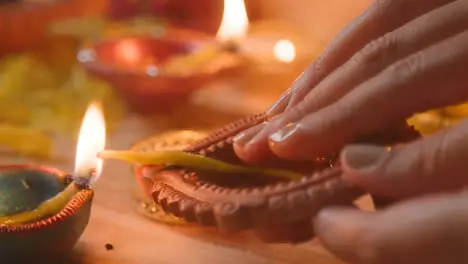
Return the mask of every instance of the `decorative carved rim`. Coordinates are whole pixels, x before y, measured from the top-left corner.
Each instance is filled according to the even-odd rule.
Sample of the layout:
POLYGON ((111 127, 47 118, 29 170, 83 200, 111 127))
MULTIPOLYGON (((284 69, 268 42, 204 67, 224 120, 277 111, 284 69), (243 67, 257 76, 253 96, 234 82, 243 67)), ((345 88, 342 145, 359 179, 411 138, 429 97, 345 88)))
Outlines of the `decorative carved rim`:
MULTIPOLYGON (((258 233, 261 238, 268 242, 299 242, 309 240, 314 236, 310 222, 312 217, 324 206, 350 204, 366 192, 345 182, 341 178, 341 170, 339 166, 320 169, 310 174, 305 174, 301 180, 280 182, 252 188, 226 188, 215 184, 204 182, 196 177, 196 173, 183 170, 162 170, 157 166, 139 166, 135 172, 138 176, 152 181, 151 193, 154 201, 158 204, 167 212, 184 219, 189 222, 205 226, 215 226, 223 231, 234 232, 250 229, 258 233), (193 181, 186 181, 192 176, 197 178, 193 181)), ((232 138, 241 131, 258 124, 267 121, 267 116, 260 114, 231 123, 189 146, 185 151, 202 155, 208 155, 217 151, 221 151, 232 144, 232 138)), ((404 143, 419 137, 418 133, 405 124, 375 138, 379 142, 383 141, 389 144, 404 143)))

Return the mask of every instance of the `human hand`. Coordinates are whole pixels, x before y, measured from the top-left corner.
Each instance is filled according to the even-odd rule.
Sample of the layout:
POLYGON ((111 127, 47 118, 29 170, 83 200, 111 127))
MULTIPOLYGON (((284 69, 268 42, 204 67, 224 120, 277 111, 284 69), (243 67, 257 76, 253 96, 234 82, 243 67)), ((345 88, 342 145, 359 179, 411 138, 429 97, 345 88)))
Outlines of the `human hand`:
POLYGON ((406 145, 396 146, 390 151, 373 146, 357 145, 347 147, 341 157, 345 179, 373 193, 395 198, 405 198, 399 203, 376 212, 365 212, 344 208, 327 208, 320 211, 314 222, 315 233, 325 247, 337 256, 351 264, 419 264, 468 263, 468 234, 466 230, 468 223, 468 191, 461 189, 467 185, 468 157, 468 119, 453 127, 406 145))
POLYGON ((465 70, 468 66, 468 0, 376 0, 372 6, 346 29, 341 34, 316 62, 311 65, 305 72, 270 110, 269 114, 275 116, 270 122, 252 128, 236 137, 234 147, 239 157, 248 162, 256 162, 264 160, 274 155, 287 159, 297 160, 310 159, 336 151, 360 136, 370 134, 408 117, 414 113, 431 108, 440 107, 468 100, 468 75, 465 70))
MULTIPOLYGON (((269 123, 250 129, 236 138, 235 149, 240 157, 249 162, 261 161, 274 154, 287 159, 309 159, 338 150, 356 138, 385 128, 416 112, 468 100, 468 75, 462 70, 468 66, 468 35, 468 1, 389 0, 376 2, 369 10, 346 29, 318 60, 314 63, 268 112, 275 117, 269 123)), ((343 149, 341 157, 344 179, 372 193, 397 199, 408 198, 402 202, 372 214, 350 209, 331 208, 322 210, 314 222, 316 234, 328 250, 350 263, 371 264, 468 263, 466 227, 468 223, 468 214, 463 210, 468 204, 468 193, 454 193, 468 182, 464 174, 467 169, 468 146, 464 141, 468 133, 468 120, 457 126, 403 146, 394 147, 390 152, 367 145, 352 145, 343 149), (439 192, 437 196, 422 196, 439 192)))

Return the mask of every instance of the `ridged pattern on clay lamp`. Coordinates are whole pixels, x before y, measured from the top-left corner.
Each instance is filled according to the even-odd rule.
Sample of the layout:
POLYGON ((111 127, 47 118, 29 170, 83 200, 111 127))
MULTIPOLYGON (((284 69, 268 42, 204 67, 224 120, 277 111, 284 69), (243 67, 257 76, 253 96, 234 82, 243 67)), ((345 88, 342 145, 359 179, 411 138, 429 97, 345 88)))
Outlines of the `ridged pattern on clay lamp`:
MULTIPOLYGON (((151 194, 155 202, 167 212, 191 222, 204 226, 214 226, 224 232, 235 232, 250 229, 265 242, 280 243, 298 243, 313 239, 311 220, 318 210, 328 205, 346 205, 350 204, 365 192, 342 181, 340 166, 334 157, 318 159, 314 162, 300 162, 274 161, 268 167, 297 170, 305 175, 300 181, 286 181, 260 175, 221 175, 207 174, 199 175, 184 168, 161 170, 161 166, 139 166, 135 173, 146 182, 145 193, 151 194)), ((192 144, 186 151, 234 163, 241 163, 233 151, 232 138, 241 131, 268 120, 264 115, 257 115, 233 123, 192 144)), ((366 142, 386 144, 403 143, 419 137, 418 133, 405 124, 391 131, 367 138, 366 142)))
MULTIPOLYGON (((60 211, 55 215, 33 222, 16 225, 0 225, 0 262, 17 263, 17 261, 34 260, 39 262, 64 257, 69 254, 88 224, 94 192, 88 188, 78 192, 72 200, 60 211)), ((0 167, 0 181, 2 192, 2 213, 10 213, 15 214, 17 209, 26 210, 32 210, 42 202, 64 189, 66 185, 70 182, 67 178, 67 174, 53 168, 29 165, 7 165, 0 167), (17 184, 25 179, 30 185, 30 194, 21 194, 17 184), (2 179, 8 173, 7 179, 2 179)))

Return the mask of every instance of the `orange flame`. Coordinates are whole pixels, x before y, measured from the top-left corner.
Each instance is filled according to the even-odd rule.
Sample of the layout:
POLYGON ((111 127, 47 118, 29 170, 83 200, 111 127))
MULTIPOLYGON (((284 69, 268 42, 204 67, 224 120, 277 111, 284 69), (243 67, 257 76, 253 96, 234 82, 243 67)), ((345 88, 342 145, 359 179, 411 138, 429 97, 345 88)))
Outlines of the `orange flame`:
POLYGON ((247 14, 244 0, 224 0, 224 9, 222 21, 218 30, 217 35, 218 40, 222 42, 231 41, 237 41, 241 39, 246 35, 249 25, 249 20, 247 14))
POLYGON ((93 102, 88 108, 86 112, 80 129, 77 146, 75 164, 74 176, 79 177, 88 178, 90 185, 94 184, 100 176, 102 169, 102 160, 97 157, 97 153, 105 149, 106 137, 106 130, 104 117, 99 102, 93 102), (94 172, 91 176, 90 172, 94 172))

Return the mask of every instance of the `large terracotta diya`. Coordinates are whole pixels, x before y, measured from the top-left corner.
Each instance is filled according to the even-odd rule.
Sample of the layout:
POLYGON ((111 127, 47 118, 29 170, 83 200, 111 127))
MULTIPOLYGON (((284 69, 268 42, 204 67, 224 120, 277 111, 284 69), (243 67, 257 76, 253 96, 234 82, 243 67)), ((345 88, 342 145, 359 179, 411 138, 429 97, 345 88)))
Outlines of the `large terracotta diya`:
MULTIPOLYGON (((0 262, 26 260, 42 261, 63 257, 69 254, 88 224, 94 191, 86 188, 81 190, 56 214, 38 219, 34 221, 17 224, 0 225, 0 262)), ((63 191, 71 182, 68 175, 61 171, 47 167, 28 165, 6 165, 0 167, 0 219, 23 212, 32 212, 43 202, 63 191)))
MULTIPOLYGON (((348 205, 366 192, 342 181, 340 165, 335 156, 325 158, 319 158, 314 162, 292 162, 280 160, 264 165, 270 168, 276 168, 293 170, 304 175, 300 180, 295 181, 283 180, 269 176, 254 174, 217 175, 216 173, 197 173, 185 167, 172 167, 141 165, 136 168, 136 175, 145 193, 149 196, 168 213, 181 218, 190 223, 195 223, 204 226, 213 226, 224 232, 235 232, 245 230, 251 230, 264 241, 297 243, 313 239, 311 223, 313 216, 323 207, 333 205, 348 205)), ((267 121, 267 117, 261 114, 232 123, 222 128, 203 139, 194 142, 184 149, 184 151, 236 164, 241 163, 233 151, 232 138, 242 130, 267 121)), ((416 138, 420 135, 405 124, 385 132, 365 138, 365 142, 387 145, 407 142, 416 138)))
POLYGON ((156 29, 152 36, 143 36, 139 35, 104 39, 88 44, 79 51, 78 59, 89 72, 107 81, 115 87, 134 110, 141 112, 164 109, 168 106, 185 98, 193 92, 219 75, 239 66, 239 58, 234 53, 221 48, 215 41, 213 37, 197 31, 162 26, 156 29))

